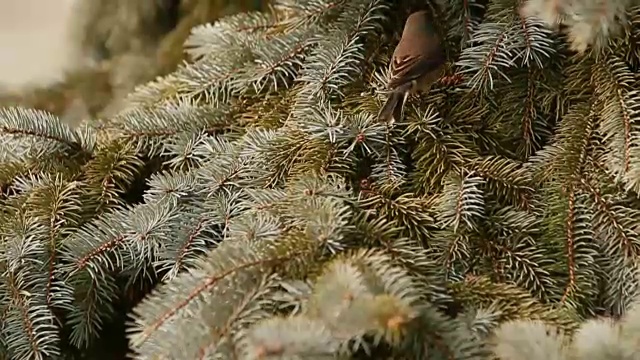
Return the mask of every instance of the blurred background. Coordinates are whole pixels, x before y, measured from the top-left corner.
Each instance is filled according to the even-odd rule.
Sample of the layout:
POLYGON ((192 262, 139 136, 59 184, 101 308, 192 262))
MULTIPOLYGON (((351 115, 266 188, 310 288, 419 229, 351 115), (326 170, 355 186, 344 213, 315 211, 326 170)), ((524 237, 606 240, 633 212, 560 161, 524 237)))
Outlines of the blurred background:
POLYGON ((263 0, 0 0, 0 106, 23 106, 47 110, 61 117, 72 125, 79 121, 108 115, 117 110, 118 101, 137 85, 173 71, 185 59, 182 46, 192 27, 203 23, 212 22, 223 16, 243 11, 264 9, 268 2, 263 0))
POLYGON ((70 25, 73 19, 72 8, 72 3, 79 0, 0 0, 0 85, 4 88, 17 88, 29 84, 45 85, 61 79, 65 70, 73 67, 79 59, 78 49, 72 41, 69 35, 70 25))

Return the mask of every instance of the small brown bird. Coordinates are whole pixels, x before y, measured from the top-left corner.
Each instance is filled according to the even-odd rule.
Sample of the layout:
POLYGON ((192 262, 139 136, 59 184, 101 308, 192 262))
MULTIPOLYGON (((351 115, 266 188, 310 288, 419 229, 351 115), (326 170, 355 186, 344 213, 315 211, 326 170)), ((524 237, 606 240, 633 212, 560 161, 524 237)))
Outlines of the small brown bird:
POLYGON ((387 121, 392 117, 397 121, 402 117, 404 106, 409 95, 421 91, 428 91, 433 83, 437 81, 443 74, 446 57, 439 38, 432 24, 430 12, 425 11, 419 11, 411 14, 407 19, 401 39, 395 49, 389 67, 391 74, 387 87, 392 91, 378 115, 379 121, 387 121))

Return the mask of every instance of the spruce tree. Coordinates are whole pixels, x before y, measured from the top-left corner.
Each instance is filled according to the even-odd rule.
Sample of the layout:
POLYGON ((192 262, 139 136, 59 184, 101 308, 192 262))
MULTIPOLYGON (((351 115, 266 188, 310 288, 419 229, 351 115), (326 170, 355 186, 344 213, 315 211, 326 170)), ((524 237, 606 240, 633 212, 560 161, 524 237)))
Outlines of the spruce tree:
POLYGON ((515 1, 274 0, 269 11, 241 13, 193 28, 184 48, 190 59, 175 71, 136 88, 117 114, 71 127, 46 111, 12 106, 0 110, 0 272, 0 359, 35 359, 114 358, 98 352, 118 328, 134 359, 575 359, 638 358, 638 227, 640 223, 640 129, 639 124, 640 4, 632 0, 515 1), (408 13, 422 9, 431 10, 448 59, 446 74, 428 93, 410 97, 402 120, 381 124, 375 116, 385 98, 389 59, 408 13))

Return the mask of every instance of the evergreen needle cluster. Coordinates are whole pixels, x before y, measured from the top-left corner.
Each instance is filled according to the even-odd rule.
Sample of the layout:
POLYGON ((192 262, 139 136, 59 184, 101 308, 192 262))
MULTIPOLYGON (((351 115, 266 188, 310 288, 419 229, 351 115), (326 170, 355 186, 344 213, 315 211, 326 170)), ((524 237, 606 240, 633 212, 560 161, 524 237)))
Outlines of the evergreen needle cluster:
POLYGON ((99 358, 94 351, 118 323, 134 359, 574 359, 638 358, 638 261, 640 254, 640 72, 640 5, 632 1, 516 1, 275 0, 270 11, 237 14, 193 29, 184 49, 192 59, 174 72, 137 88, 116 115, 72 129, 45 111, 15 107, 0 109, 0 358, 13 360, 99 358), (446 76, 429 93, 409 98, 404 119, 391 124, 377 122, 375 115, 384 100, 387 64, 408 13, 426 7, 432 11, 449 60, 446 76))

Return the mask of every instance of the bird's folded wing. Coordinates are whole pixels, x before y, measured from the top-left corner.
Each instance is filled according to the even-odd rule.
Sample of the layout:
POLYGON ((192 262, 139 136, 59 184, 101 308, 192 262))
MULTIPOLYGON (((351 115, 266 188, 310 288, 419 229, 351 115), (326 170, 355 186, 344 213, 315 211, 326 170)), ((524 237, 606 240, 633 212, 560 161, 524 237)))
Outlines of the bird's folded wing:
POLYGON ((391 64, 391 78, 388 84, 388 89, 394 89, 399 87, 439 68, 443 65, 445 61, 444 54, 432 54, 436 56, 423 57, 425 56, 406 56, 394 58, 391 64))

